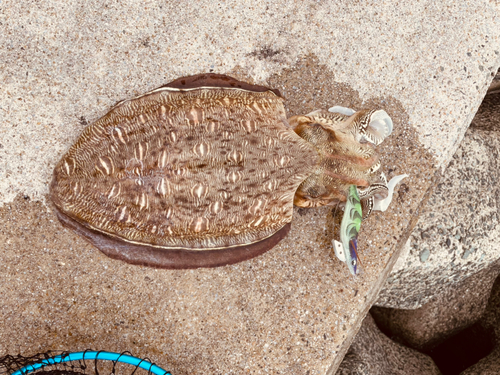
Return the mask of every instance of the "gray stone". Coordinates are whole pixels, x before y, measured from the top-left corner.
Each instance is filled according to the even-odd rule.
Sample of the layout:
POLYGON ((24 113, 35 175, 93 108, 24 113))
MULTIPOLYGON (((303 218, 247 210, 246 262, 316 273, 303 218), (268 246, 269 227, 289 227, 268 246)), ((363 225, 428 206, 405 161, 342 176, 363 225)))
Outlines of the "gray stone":
POLYGON ((412 310, 372 307, 371 312, 380 327, 398 341, 416 349, 426 351, 433 348, 454 334, 475 323, 482 315, 486 308, 492 287, 500 271, 500 262, 496 262, 489 267, 456 284, 445 292, 434 295, 430 301, 420 308, 412 310))
POLYGON ((500 240, 500 157, 500 93, 487 95, 465 137, 424 209, 398 260, 376 302, 376 306, 407 309, 419 308, 429 302, 435 294, 444 293, 459 282, 489 267, 500 258, 499 244, 500 240))
POLYGON ((381 374, 402 375, 423 374, 427 375, 440 374, 440 372, 430 357, 424 354, 395 342, 390 339, 381 332, 375 323, 371 315, 368 313, 357 335, 347 353, 337 372, 337 375, 377 375, 381 374))
POLYGON ((430 253, 430 252, 427 248, 423 250, 422 251, 420 254, 420 258, 421 262, 426 262, 429 257, 430 253))

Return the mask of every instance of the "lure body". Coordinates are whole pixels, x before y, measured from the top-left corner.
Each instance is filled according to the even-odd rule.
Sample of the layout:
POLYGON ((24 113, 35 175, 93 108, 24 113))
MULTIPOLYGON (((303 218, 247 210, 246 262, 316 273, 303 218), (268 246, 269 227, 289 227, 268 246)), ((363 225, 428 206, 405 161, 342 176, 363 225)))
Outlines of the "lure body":
POLYGON ((357 250, 357 240, 362 220, 362 210, 361 201, 358 194, 357 188, 354 184, 349 187, 349 192, 345 206, 344 214, 341 222, 340 235, 340 243, 334 240, 333 243, 336 256, 342 261, 346 263, 352 275, 355 275, 359 272, 357 266, 358 261, 357 250))
MULTIPOLYGON (((343 217, 341 222, 340 237, 341 242, 332 240, 335 253, 338 259, 347 264, 351 274, 356 275, 359 271, 357 267, 359 260, 357 253, 357 239, 360 229, 361 223, 363 219, 363 210, 357 187, 354 185, 350 185, 343 217)), ((371 204, 366 218, 372 209, 376 211, 386 211, 392 200, 394 190, 396 186, 400 181, 409 176, 405 174, 393 177, 388 184, 385 180, 385 175, 381 174, 385 183, 387 191, 387 196, 383 197, 373 196, 371 204)))

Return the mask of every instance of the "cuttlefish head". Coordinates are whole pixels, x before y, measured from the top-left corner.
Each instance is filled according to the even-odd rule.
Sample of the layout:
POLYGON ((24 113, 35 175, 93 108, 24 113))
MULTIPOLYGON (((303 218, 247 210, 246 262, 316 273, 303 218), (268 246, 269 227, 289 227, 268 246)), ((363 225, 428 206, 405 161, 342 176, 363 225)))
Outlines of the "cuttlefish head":
POLYGON ((392 121, 386 112, 382 110, 361 110, 357 112, 344 108, 335 112, 330 112, 322 110, 316 111, 303 116, 295 116, 289 119, 289 123, 297 134, 314 146, 319 155, 318 162, 313 172, 299 187, 295 194, 294 205, 302 207, 317 207, 327 205, 333 205, 345 202, 350 185, 355 185, 360 189, 368 193, 363 195, 364 200, 376 194, 384 196, 386 187, 379 187, 380 175, 378 171, 380 167, 379 157, 375 147, 391 134, 393 127, 392 121))

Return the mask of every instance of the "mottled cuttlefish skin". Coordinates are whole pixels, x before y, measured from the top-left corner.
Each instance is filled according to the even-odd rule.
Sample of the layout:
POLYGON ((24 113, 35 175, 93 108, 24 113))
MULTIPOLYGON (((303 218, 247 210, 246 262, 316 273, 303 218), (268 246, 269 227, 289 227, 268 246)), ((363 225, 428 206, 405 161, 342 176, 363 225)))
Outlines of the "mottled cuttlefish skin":
POLYGON ((367 127, 375 110, 362 110, 350 116, 319 110, 304 116, 294 116, 289 119, 290 124, 298 135, 313 145, 318 154, 319 158, 313 172, 299 187, 295 195, 294 204, 301 207, 316 207, 346 202, 350 186, 354 185, 361 189, 367 189, 366 199, 383 190, 384 196, 387 189, 381 180, 379 157, 372 142, 359 142, 360 133, 375 133, 367 127))
POLYGON ((85 236, 108 255, 134 263, 167 268, 187 268, 228 264, 255 256, 272 247, 285 235, 292 219, 294 195, 298 187, 313 171, 318 159, 318 153, 312 145, 297 135, 288 125, 282 99, 276 92, 263 87, 247 85, 226 76, 206 75, 204 79, 187 78, 189 82, 163 87, 134 99, 120 102, 103 117, 87 128, 56 166, 51 187, 51 197, 61 221, 85 236), (255 253, 250 252, 251 245, 265 243, 255 253), (220 256, 216 254, 229 254, 233 248, 239 255, 220 256), (278 232, 279 238, 272 239, 278 232))
POLYGON ((50 193, 51 199, 61 222, 86 238, 107 255, 132 263, 164 268, 189 268, 221 266, 252 258, 274 247, 289 232, 294 206, 313 207, 345 203, 351 185, 355 185, 362 203, 371 211, 374 200, 387 198, 387 180, 377 170, 381 167, 374 147, 392 132, 392 121, 385 111, 341 109, 346 113, 332 113, 321 110, 287 120, 282 98, 277 90, 249 84, 224 75, 203 74, 177 79, 169 84, 133 99, 120 102, 103 117, 88 127, 55 167, 50 193))

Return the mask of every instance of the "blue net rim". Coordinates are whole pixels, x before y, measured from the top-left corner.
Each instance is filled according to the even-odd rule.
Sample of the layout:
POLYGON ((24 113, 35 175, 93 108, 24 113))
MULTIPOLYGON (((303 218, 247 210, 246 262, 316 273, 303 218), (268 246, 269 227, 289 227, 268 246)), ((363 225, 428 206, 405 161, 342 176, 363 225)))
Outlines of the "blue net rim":
POLYGON ((41 360, 37 363, 25 366, 10 375, 25 375, 47 366, 67 362, 83 360, 97 360, 119 362, 142 368, 142 369, 146 370, 155 375, 171 375, 171 373, 144 359, 141 359, 130 355, 104 351, 85 351, 81 352, 75 352, 67 354, 59 355, 49 358, 41 360))

